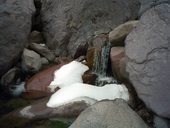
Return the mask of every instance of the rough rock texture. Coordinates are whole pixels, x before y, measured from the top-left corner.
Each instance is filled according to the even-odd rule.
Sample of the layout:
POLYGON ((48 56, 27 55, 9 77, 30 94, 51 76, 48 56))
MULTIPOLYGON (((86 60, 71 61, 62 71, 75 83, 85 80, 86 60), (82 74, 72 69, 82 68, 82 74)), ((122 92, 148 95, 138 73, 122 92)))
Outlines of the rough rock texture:
POLYGON ((11 69, 1 77, 1 79, 0 84, 4 86, 8 86, 12 84, 15 84, 16 81, 19 76, 20 76, 21 72, 19 68, 13 68, 11 69))
POLYGON ((30 45, 30 49, 31 49, 38 53, 42 56, 46 57, 49 61, 53 61, 55 58, 55 54, 54 56, 53 52, 50 51, 47 46, 42 46, 39 44, 35 43, 31 43, 30 45))
POLYGON ((83 111, 76 120, 69 128, 133 128, 147 128, 147 127, 143 120, 131 109, 130 108, 127 103, 126 103, 122 100, 116 99, 118 100, 112 101, 102 101, 95 104, 83 111))
POLYGON ((40 43, 44 43, 44 40, 41 32, 37 31, 32 31, 30 35, 29 36, 29 42, 40 43))
POLYGON ((138 22, 139 21, 129 21, 125 23, 120 25, 114 29, 114 30, 109 33, 109 41, 111 42, 112 46, 124 46, 124 40, 126 37, 131 31, 135 26, 136 28, 136 26, 138 22))
MULTIPOLYGON (((82 111, 88 107, 89 107, 89 104, 88 104, 82 100, 82 101, 72 103, 56 108, 50 108, 46 106, 47 101, 48 103, 48 98, 44 98, 44 99, 37 101, 36 102, 36 103, 30 105, 19 109, 12 112, 0 118, 0 127, 3 128, 25 128, 28 124, 33 122, 34 121, 46 119, 53 117, 57 119, 73 119, 79 115, 82 111)), ((92 98, 91 100, 93 100, 92 98)))
POLYGON ((136 0, 129 0, 127 3, 127 0, 113 0, 115 1, 109 0, 106 1, 104 0, 52 0, 43 0, 42 3, 42 10, 41 12, 43 25, 44 27, 43 31, 48 47, 55 50, 56 55, 69 55, 73 57, 75 56, 77 52, 84 51, 87 49, 87 45, 89 41, 93 35, 97 35, 103 33, 107 33, 113 29, 117 26, 129 20, 133 20, 137 17, 139 8, 139 2, 136 0))
POLYGON ((42 65, 48 65, 49 63, 49 61, 44 57, 42 57, 41 60, 42 65))
POLYGON ((31 17, 35 10, 35 8, 33 4, 33 0, 1 0, 0 3, 0 76, 1 76, 11 68, 16 61, 23 49, 27 42, 27 38, 31 29, 31 17))
POLYGON ((41 67, 42 66, 41 61, 40 55, 33 51, 25 48, 23 52, 22 59, 22 68, 24 71, 33 72, 39 71, 39 70, 41 67))
POLYGON ((126 67, 125 62, 125 52, 124 47, 112 47, 111 49, 110 56, 111 64, 112 72, 115 78, 119 81, 124 81, 127 77, 128 79, 127 74, 125 67, 126 67))
POLYGON ((139 12, 139 16, 141 16, 144 12, 153 7, 162 3, 170 3, 170 0, 139 0, 141 4, 141 6, 139 12))
POLYGON ((136 90, 139 97, 145 102, 146 106, 152 110, 157 114, 164 117, 170 118, 170 78, 169 80, 170 72, 170 34, 169 36, 170 30, 170 5, 166 4, 161 4, 149 10, 143 14, 138 25, 127 37, 125 42, 126 44, 125 50, 127 58, 127 65, 126 69, 129 74, 129 77, 136 90))

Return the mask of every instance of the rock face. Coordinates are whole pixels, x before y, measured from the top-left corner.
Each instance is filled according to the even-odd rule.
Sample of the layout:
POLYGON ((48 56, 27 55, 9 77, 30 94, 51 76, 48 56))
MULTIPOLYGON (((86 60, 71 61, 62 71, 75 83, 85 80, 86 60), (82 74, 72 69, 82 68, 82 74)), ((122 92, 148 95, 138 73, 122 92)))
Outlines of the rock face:
POLYGON ((1 78, 0 84, 4 86, 8 86, 14 84, 15 84, 15 81, 16 83, 18 76, 19 78, 20 72, 21 72, 19 68, 14 68, 10 69, 6 74, 5 72, 5 76, 4 74, 1 78))
POLYGON ((31 17, 35 10, 35 8, 33 4, 33 0, 11 0, 7 1, 1 0, 0 3, 0 76, 1 76, 10 68, 11 68, 16 61, 20 54, 24 48, 24 47, 27 42, 27 38, 31 29, 31 17))
POLYGON ((29 36, 29 40, 30 42, 39 43, 44 43, 44 40, 41 32, 36 31, 32 31, 30 35, 29 36))
POLYGON ((129 77, 136 90, 138 95, 145 103, 147 107, 151 109, 157 114, 164 117, 170 118, 170 91, 169 93, 170 87, 170 78, 169 80, 170 72, 170 34, 169 36, 170 30, 170 4, 161 4, 149 10, 143 14, 137 27, 130 33, 126 39, 125 43, 126 43, 125 49, 127 58, 127 65, 126 69, 129 74, 129 77))
POLYGON ((147 128, 146 124, 145 124, 139 116, 132 110, 130 108, 124 101, 118 99, 114 101, 103 101, 99 102, 92 106, 91 106, 81 113, 74 123, 68 128, 133 128, 147 128))
POLYGON ((25 48, 23 52, 22 59, 22 69, 25 71, 31 72, 35 72, 39 70, 41 67, 42 66, 41 61, 40 55, 33 51, 25 48))
POLYGON ((118 81, 124 81, 127 77, 128 79, 127 73, 125 69, 126 65, 125 67, 125 52, 124 47, 112 47, 111 50, 110 54, 111 66, 113 75, 115 76, 118 81))
POLYGON ((140 16, 146 11, 154 6, 158 5, 162 3, 170 3, 170 0, 139 0, 141 4, 140 11, 139 12, 139 16, 140 16))
POLYGON ((138 13, 139 7, 139 2, 136 0, 129 0, 128 2, 125 0, 113 0, 115 1, 109 0, 106 1, 102 0, 58 0, 52 1, 54 0, 49 0, 47 1, 42 1, 42 10, 41 12, 43 25, 44 27, 43 32, 47 41, 47 46, 50 48, 55 50, 56 55, 69 55, 73 57, 75 56, 77 52, 86 50, 88 45, 88 41, 90 40, 93 35, 97 35, 103 33, 107 33, 113 29, 120 24, 125 22, 128 20, 132 20, 136 18, 138 13))
POLYGON ((45 46, 41 46, 40 44, 35 43, 31 43, 30 45, 30 49, 34 50, 35 51, 41 55, 42 56, 46 57, 49 61, 53 61, 55 59, 55 55, 48 49, 49 48, 45 46))

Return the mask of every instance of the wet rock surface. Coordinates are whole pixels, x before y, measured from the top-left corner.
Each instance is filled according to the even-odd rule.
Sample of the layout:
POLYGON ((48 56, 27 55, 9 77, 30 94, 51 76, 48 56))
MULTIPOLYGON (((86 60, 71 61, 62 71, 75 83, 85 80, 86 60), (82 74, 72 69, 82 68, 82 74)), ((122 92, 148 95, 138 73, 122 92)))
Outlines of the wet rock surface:
POLYGON ((143 100, 147 107, 154 111, 157 114, 164 117, 170 118, 170 92, 169 94, 170 86, 170 78, 169 80, 170 72, 170 57, 169 46, 170 40, 169 42, 170 36, 169 37, 170 29, 170 14, 169 16, 170 8, 170 4, 161 4, 149 10, 145 13, 142 16, 137 27, 130 33, 126 39, 126 44, 125 48, 127 59, 128 59, 126 68, 130 79, 137 92, 138 96, 143 100))
POLYGON ((50 108, 46 107, 46 104, 49 98, 45 98, 33 104, 22 108, 18 110, 12 112, 4 116, 0 119, 0 126, 5 128, 12 128, 16 127, 20 128, 25 127, 31 122, 33 122, 37 120, 41 120, 50 118, 55 117, 56 119, 59 118, 71 118, 73 119, 79 115, 83 110, 89 106, 89 104, 88 104, 83 101, 71 103, 57 108, 50 108), (11 123, 6 123, 9 122, 11 123))

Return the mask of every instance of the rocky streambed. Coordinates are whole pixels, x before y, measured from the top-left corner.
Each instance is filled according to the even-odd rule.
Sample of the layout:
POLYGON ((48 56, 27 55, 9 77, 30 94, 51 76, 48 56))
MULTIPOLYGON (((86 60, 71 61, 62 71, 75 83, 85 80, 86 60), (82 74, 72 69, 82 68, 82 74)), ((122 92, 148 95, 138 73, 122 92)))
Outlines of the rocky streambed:
MULTIPOLYGON (((107 127, 114 128, 118 127, 125 128, 149 128, 170 128, 170 65, 169 38, 170 28, 170 0, 164 0, 106 0, 33 0, 1 0, 0 3, 0 100, 0 128, 55 128, 103 128, 107 127), (83 63, 89 67, 89 71, 85 72, 82 77, 84 83, 98 86, 102 86, 108 83, 125 84, 130 94, 130 102, 128 103, 120 99, 100 101, 92 105, 82 101, 70 103, 61 107, 53 108, 46 107, 46 104, 52 94, 48 88, 49 85, 54 78, 54 72, 58 70, 64 65, 74 60, 83 63)), ((70 78, 65 78, 66 81, 70 78)), ((56 88, 56 91, 60 88, 56 88)))

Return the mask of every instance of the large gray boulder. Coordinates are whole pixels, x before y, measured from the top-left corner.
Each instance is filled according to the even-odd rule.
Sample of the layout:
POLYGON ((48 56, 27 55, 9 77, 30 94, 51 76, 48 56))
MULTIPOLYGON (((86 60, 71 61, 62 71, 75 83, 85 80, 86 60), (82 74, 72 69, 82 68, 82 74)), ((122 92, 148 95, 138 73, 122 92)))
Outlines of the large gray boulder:
POLYGON ((170 33, 170 4, 161 4, 149 10, 145 13, 142 16, 139 23, 135 29, 127 36, 125 43, 126 43, 125 50, 127 58, 126 70, 129 74, 129 77, 136 90, 139 97, 143 100, 147 107, 154 111, 157 114, 164 117, 170 118, 170 77, 169 79, 170 73, 170 33))
POLYGON ((33 12, 34 14, 35 8, 33 2, 33 0, 0 0, 0 76, 2 76, 6 71, 7 73, 8 69, 12 67, 12 66, 20 55, 24 47, 27 42, 27 38, 31 29, 31 19, 33 12))
POLYGON ((141 4, 140 11, 139 12, 139 16, 140 16, 146 11, 153 7, 158 5, 162 3, 170 3, 170 0, 139 0, 141 4))
POLYGON ((128 106, 129 105, 122 100, 118 99, 114 101, 102 101, 95 104, 84 110, 79 116, 76 120, 69 128, 148 128, 147 126, 141 118, 128 106))
POLYGON ((87 49, 88 40, 89 41, 93 35, 97 35, 103 33, 107 33, 113 29, 117 26, 129 20, 133 20, 137 17, 139 8, 140 6, 138 0, 113 0, 115 1, 109 0, 47 0, 42 0, 42 9, 41 13, 43 25, 44 26, 43 31, 48 47, 55 50, 56 55, 62 56, 67 55, 74 57, 76 53, 87 49))

